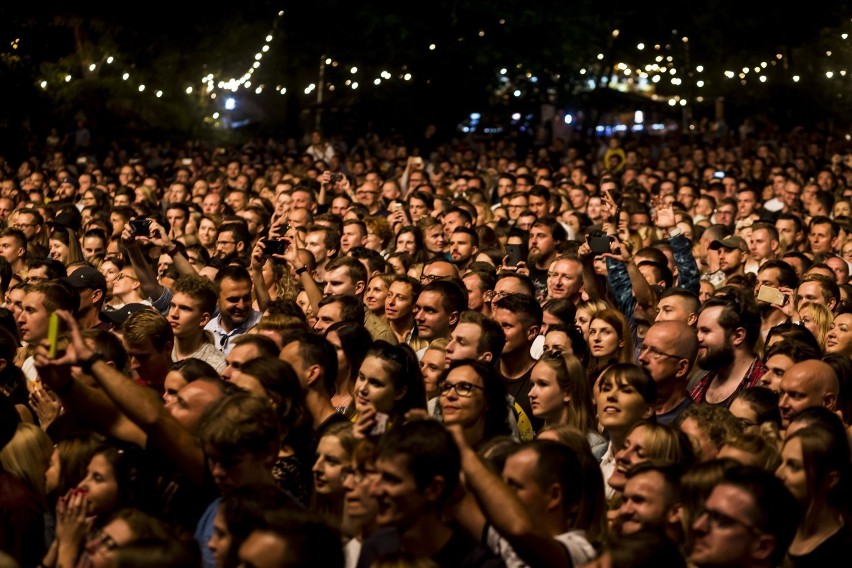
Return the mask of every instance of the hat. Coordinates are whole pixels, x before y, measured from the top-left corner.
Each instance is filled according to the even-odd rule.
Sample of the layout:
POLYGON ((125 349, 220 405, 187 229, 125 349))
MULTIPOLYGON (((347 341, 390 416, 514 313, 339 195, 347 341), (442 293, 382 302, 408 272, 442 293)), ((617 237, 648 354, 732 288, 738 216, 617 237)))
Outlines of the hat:
POLYGON ((745 241, 741 237, 730 235, 721 239, 717 239, 711 242, 709 246, 709 250, 717 250, 720 248, 735 249, 739 249, 747 253, 748 247, 745 241))
POLYGON ((99 271, 92 267, 88 266, 83 266, 66 277, 62 278, 62 280, 76 289, 84 289, 101 290, 106 291, 107 287, 105 277, 99 271))
POLYGON ((54 221, 48 221, 47 224, 54 229, 71 229, 75 231, 79 231, 81 227, 82 219, 78 210, 75 215, 76 207, 75 207, 73 212, 71 209, 65 209, 55 216, 54 221))
POLYGON ((121 308, 108 310, 103 310, 99 312, 99 319, 104 322, 114 324, 118 326, 122 325, 133 313, 152 308, 149 305, 140 303, 132 303, 123 305, 121 308))

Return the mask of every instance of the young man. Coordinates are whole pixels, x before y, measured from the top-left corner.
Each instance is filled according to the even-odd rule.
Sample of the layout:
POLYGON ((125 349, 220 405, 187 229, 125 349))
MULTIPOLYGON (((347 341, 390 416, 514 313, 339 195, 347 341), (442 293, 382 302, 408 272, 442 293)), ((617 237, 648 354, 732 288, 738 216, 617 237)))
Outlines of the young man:
POLYGON ((8 262, 14 274, 24 277, 25 273, 27 249, 27 239, 25 235, 21 230, 14 228, 7 228, 0 231, 0 256, 8 262))
POLYGON ((529 233, 529 252, 527 266, 530 272, 530 277, 536 285, 536 292, 543 296, 547 289, 548 269, 556 258, 558 245, 565 241, 567 237, 566 231, 562 224, 552 217, 541 217, 533 223, 529 233))
MULTIPOLYGON (((49 315, 57 310, 66 310, 76 316, 79 304, 79 297, 70 286, 64 283, 53 281, 47 281, 35 285, 27 291, 22 302, 22 311, 17 320, 20 332, 20 339, 30 345, 37 345, 43 340, 47 338, 48 330, 49 315)), ((20 367, 29 381, 35 381, 37 377, 33 356, 26 358, 20 367)))
POLYGON ((311 252, 314 256, 316 265, 315 270, 315 278, 320 281, 324 281, 326 268, 329 262, 334 259, 340 247, 340 238, 336 231, 328 227, 317 224, 308 226, 305 242, 305 248, 311 252))
POLYGON ((238 266, 225 266, 218 271, 215 282, 218 292, 218 306, 219 314, 211 319, 206 325, 204 329, 213 333, 216 347, 226 355, 230 352, 231 347, 230 340, 240 335, 244 334, 258 323, 262 314, 252 308, 252 281, 249 273, 245 268, 238 266))
POLYGON ((439 338, 448 338, 458 322, 459 315, 465 310, 467 303, 467 295, 454 280, 436 280, 423 288, 417 299, 415 310, 415 320, 417 324, 419 337, 429 342, 439 338))
POLYGON ((172 290, 173 294, 168 315, 169 323, 174 333, 175 343, 172 353, 172 358, 175 363, 191 357, 205 361, 221 374, 226 366, 225 356, 209 339, 204 329, 216 309, 217 297, 215 285, 208 279, 201 276, 186 275, 178 278, 172 290))
POLYGON ((421 290, 421 284, 416 280, 407 276, 397 276, 391 284, 385 303, 385 318, 400 344, 405 343, 417 351, 428 346, 428 341, 419 337, 415 319, 415 301, 421 290))
POLYGON ((457 267, 459 273, 464 273, 475 259, 479 251, 479 239, 476 231, 468 227, 458 227, 453 232, 449 239, 449 252, 452 263, 457 267))

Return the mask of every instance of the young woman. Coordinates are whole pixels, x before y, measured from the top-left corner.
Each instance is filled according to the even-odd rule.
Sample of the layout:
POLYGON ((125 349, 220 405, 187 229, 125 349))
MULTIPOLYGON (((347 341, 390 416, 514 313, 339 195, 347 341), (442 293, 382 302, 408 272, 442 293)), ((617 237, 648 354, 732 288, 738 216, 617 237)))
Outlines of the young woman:
POLYGON ((51 232, 49 239, 49 257, 62 263, 66 266, 72 263, 84 260, 83 259, 82 251, 78 240, 72 229, 58 228, 51 232))
POLYGON ((335 348, 337 355, 337 378, 335 382, 335 391, 331 400, 337 411, 350 418, 354 416, 356 412, 352 394, 357 375, 366 354, 372 343, 372 338, 363 326, 349 322, 336 322, 327 328, 325 336, 335 348))
POLYGON ((850 452, 848 440, 841 420, 837 418, 831 427, 812 426, 801 429, 787 437, 782 448, 782 462, 776 473, 799 502, 804 513, 794 538, 788 550, 787 563, 791 566, 825 566, 836 565, 838 559, 843 558, 852 545, 852 533, 848 524, 850 485, 850 452))
POLYGON ((390 428, 394 425, 402 422, 406 413, 416 408, 425 409, 426 403, 423 379, 415 352, 407 345, 393 345, 379 339, 372 344, 361 366, 353 389, 356 409, 359 415, 355 428, 361 433, 368 435, 378 423, 380 429, 384 427, 390 428))
POLYGON ((343 474, 350 461, 357 442, 351 423, 337 423, 325 429, 317 444, 316 459, 312 468, 314 479, 314 496, 311 510, 327 517, 333 526, 340 526, 343 509, 343 500, 345 493, 343 485, 343 474))
POLYGON ((419 363, 424 382, 424 388, 427 401, 427 409, 430 415, 440 417, 440 406, 437 404, 440 393, 439 388, 439 381, 446 368, 446 350, 449 340, 445 338, 439 338, 430 343, 419 363))
MULTIPOLYGON (((624 448, 627 435, 638 421, 653 419, 656 396, 655 384, 647 371, 637 365, 625 363, 615 363, 601 374, 596 387, 596 402, 598 422, 603 428, 610 441, 607 451, 601 460, 601 468, 604 479, 608 480, 612 475, 616 467, 615 455, 624 448)), ((615 496, 616 490, 607 484, 606 492, 608 498, 615 496)))
POLYGON ((779 395, 768 388, 756 386, 740 391, 733 400, 730 407, 731 412, 741 425, 744 433, 758 433, 766 422, 771 424, 771 428, 778 432, 781 426, 781 417, 778 407, 779 395))
POLYGON ((114 300, 112 295, 113 291, 113 285, 118 275, 124 267, 126 263, 115 257, 107 257, 101 264, 100 271, 103 275, 106 281, 107 288, 105 294, 106 300, 104 304, 104 309, 110 309, 120 305, 121 301, 114 300))
POLYGON ((448 425, 461 424, 467 445, 476 448, 495 437, 510 435, 511 429, 508 423, 509 409, 507 404, 505 384, 492 367, 481 362, 470 360, 452 361, 450 368, 444 372, 438 384, 440 395, 439 401, 444 423, 448 425))
POLYGON ((191 357, 172 364, 164 380, 164 389, 163 398, 166 403, 175 401, 178 391, 189 383, 203 377, 217 378, 219 374, 210 364, 200 359, 191 357))
POLYGON ((425 252, 425 247, 422 232, 418 226, 407 226, 402 228, 396 236, 395 253, 406 253, 413 259, 412 263, 422 263, 428 258, 425 252))
POLYGON ((811 302, 803 302, 799 305, 798 312, 801 324, 813 334, 823 352, 826 347, 826 338, 832 326, 833 318, 832 312, 824 305, 811 302))
POLYGON ((428 258, 435 258, 443 255, 446 242, 442 224, 431 216, 423 216, 418 223, 418 227, 422 230, 425 251, 428 258))
POLYGON ((558 354, 546 352, 533 368, 531 376, 532 386, 528 394, 533 415, 544 421, 544 427, 551 427, 561 425, 568 425, 584 433, 596 459, 600 459, 606 451, 606 440, 597 432, 591 392, 584 370, 578 358, 566 353, 558 354))
POLYGON ((381 318, 384 316, 385 308, 385 301, 388 295, 390 285, 393 283, 394 275, 388 274, 378 274, 370 280, 365 291, 364 302, 366 309, 381 318))
POLYGON ((370 440, 361 440, 354 451, 349 469, 344 471, 343 482, 345 493, 342 533, 351 538, 344 548, 344 553, 347 560, 347 566, 356 566, 363 541, 373 533, 377 528, 378 501, 370 490, 377 473, 375 465, 375 447, 370 440))
POLYGON ((653 459, 668 461, 682 465, 686 470, 696 461, 690 440, 683 432, 671 426, 660 424, 650 421, 642 420, 634 425, 626 436, 623 447, 615 454, 615 462, 616 466, 611 476, 606 480, 609 487, 619 492, 623 491, 627 481, 626 475, 629 469, 637 464, 653 459))
POLYGON ((589 335, 587 341, 591 357, 588 376, 590 383, 594 384, 602 371, 614 363, 631 363, 634 358, 632 336, 628 322, 624 315, 614 309, 607 309, 599 312, 594 316, 590 324, 589 335))
POLYGON ((172 530, 160 520, 134 508, 125 508, 112 515, 107 523, 86 542, 85 549, 81 564, 93 568, 110 568, 116 565, 118 549, 140 540, 155 539, 167 540, 173 537, 172 530))
POLYGON ((829 332, 826 337, 826 353, 831 354, 839 353, 848 356, 852 356, 852 312, 844 312, 836 315, 832 324, 829 332))

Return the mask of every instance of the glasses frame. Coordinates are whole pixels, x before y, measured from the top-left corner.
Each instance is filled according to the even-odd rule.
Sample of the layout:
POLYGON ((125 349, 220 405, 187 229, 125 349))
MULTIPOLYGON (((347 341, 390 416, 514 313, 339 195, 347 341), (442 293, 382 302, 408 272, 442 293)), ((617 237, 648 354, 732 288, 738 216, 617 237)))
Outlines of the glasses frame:
POLYGON ((474 390, 482 390, 484 393, 485 387, 471 383, 467 381, 460 381, 457 383, 450 383, 445 380, 438 386, 439 390, 440 396, 447 396, 451 390, 455 391, 458 397, 463 398, 470 398, 472 395, 474 390))

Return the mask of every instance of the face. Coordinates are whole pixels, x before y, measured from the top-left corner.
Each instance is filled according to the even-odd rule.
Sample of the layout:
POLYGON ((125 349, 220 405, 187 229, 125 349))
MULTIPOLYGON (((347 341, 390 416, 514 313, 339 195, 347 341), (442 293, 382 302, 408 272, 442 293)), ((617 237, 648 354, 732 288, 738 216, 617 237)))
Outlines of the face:
POLYGON ((585 339, 588 341, 590 330, 591 323, 592 319, 592 315, 588 311, 584 309, 577 309, 575 316, 575 325, 578 326, 583 333, 585 339))
POLYGON ((409 203, 409 210, 412 222, 416 223, 420 218, 428 214, 428 210, 425 202, 421 200, 412 198, 409 203))
POLYGON ((482 330, 478 325, 471 323, 462 323, 458 324, 451 334, 451 339, 446 349, 446 362, 464 359, 479 359, 481 354, 479 352, 479 343, 482 330))
POLYGON ((396 391, 391 374, 387 369, 385 362, 381 359, 369 354, 364 360, 357 376, 353 390, 355 397, 356 411, 361 412, 372 406, 377 412, 390 413, 393 408, 395 401, 402 397, 405 393, 396 391))
POLYGON ((341 266, 330 271, 326 271, 324 278, 325 285, 324 290, 324 295, 346 295, 355 296, 361 293, 364 286, 363 282, 359 282, 357 287, 350 276, 347 267, 341 266))
POLYGON ((177 397, 178 391, 188 383, 180 371, 172 370, 167 374, 163 384, 164 390, 163 399, 165 403, 174 403, 177 397))
POLYGON ((377 499, 378 507, 377 523, 381 526, 397 526, 404 527, 414 524, 426 508, 427 502, 408 467, 408 461, 406 457, 401 455, 397 455, 384 458, 379 458, 376 463, 377 474, 376 479, 370 490, 372 496, 377 499))
POLYGON ((809 496, 802 444, 800 437, 793 437, 784 443, 781 453, 782 462, 776 471, 776 476, 781 480, 794 496, 802 505, 807 506, 809 500, 809 496))
POLYGON ((592 320, 590 324, 588 342, 591 353, 594 357, 601 359, 606 359, 614 356, 616 353, 624 344, 617 331, 612 325, 602 319, 597 318, 592 320))
POLYGON ((114 510, 118 505, 119 489, 112 464, 101 454, 97 454, 92 457, 87 467, 86 476, 76 487, 86 493, 89 504, 89 513, 96 515, 114 510))
POLYGON ((313 330, 317 333, 321 334, 332 325, 337 322, 342 321, 341 305, 340 302, 332 302, 320 307, 317 313, 316 321, 313 326, 313 330))
POLYGON ((389 288, 384 307, 385 316, 388 321, 394 321, 407 318, 413 313, 414 307, 414 300, 412 287, 404 282, 393 282, 389 288))
POLYGON ((808 234, 808 239, 813 253, 827 253, 832 251, 838 238, 832 236, 831 225, 827 224, 818 224, 813 226, 808 234))
POLYGON ((538 462, 538 456, 534 450, 524 449, 513 454, 506 460, 503 471, 503 479, 515 492, 518 497, 533 518, 542 518, 546 515, 548 496, 544 489, 535 481, 538 462))
POLYGON ((619 382, 611 376, 607 377, 600 381, 597 397, 597 417, 602 426, 607 429, 627 429, 640 420, 650 415, 654 408, 646 404, 642 396, 633 386, 626 382, 619 382))
POLYGON ((424 244, 426 248, 430 253, 437 254, 442 253, 446 245, 446 241, 441 226, 436 225, 424 231, 424 244))
POLYGON ((366 235, 363 233, 360 226, 356 224, 348 224, 343 227, 341 237, 341 252, 348 253, 353 248, 364 246, 364 239, 366 235))
POLYGON ((343 490, 343 483, 342 474, 344 465, 348 464, 350 457, 345 451, 337 437, 329 435, 321 438, 317 447, 317 458, 312 469, 314 476, 315 489, 318 494, 325 495, 340 495, 343 490))
POLYGON ((687 324, 693 314, 689 311, 683 298, 679 296, 674 295, 661 299, 658 303, 658 312, 655 321, 659 322, 666 321, 681 321, 687 324))
POLYGON ((449 337, 451 325, 457 321, 458 315, 455 311, 451 314, 446 311, 443 305, 441 293, 436 291, 425 291, 420 294, 416 302, 415 319, 418 329, 418 333, 421 338, 431 341, 440 337, 449 337))
POLYGON ((524 349, 528 350, 532 342, 538 334, 538 326, 525 326, 525 321, 517 314, 503 308, 498 308, 494 310, 494 319, 502 328, 506 337, 503 354, 512 354, 524 349))
POLYGON ((531 378, 532 386, 528 395, 533 415, 539 418, 549 422, 558 420, 563 414, 570 399, 570 394, 562 390, 557 381, 556 371, 547 364, 540 362, 533 367, 531 378))
POLYGON ((193 381, 178 390, 173 402, 167 402, 165 406, 175 420, 189 432, 196 432, 202 415, 206 409, 223 396, 216 385, 206 381, 193 381))
POLYGON ((308 232, 305 243, 305 248, 311 252, 314 256, 317 266, 322 265, 327 260, 329 252, 325 244, 325 233, 321 231, 308 232))
POLYGON ((28 292, 24 298, 22 305, 22 310, 17 320, 21 335, 22 340, 35 345, 47 336, 47 332, 49 315, 44 304, 44 294, 37 292, 28 292))
POLYGON ((547 282, 549 298, 571 298, 580 292, 583 286, 582 273, 582 265, 578 262, 570 260, 559 260, 552 264, 548 273, 547 282))
POLYGON ((95 532, 94 537, 86 543, 85 549, 92 568, 110 568, 116 565, 115 548, 129 544, 134 538, 134 531, 124 519, 116 519, 106 524, 101 530, 95 532))
POLYGON ((472 256, 479 251, 473 244, 471 236, 465 233, 451 234, 449 247, 449 251, 452 262, 458 265, 464 265, 471 260, 472 256))
POLYGON ((8 262, 12 264, 16 263, 25 253, 25 249, 19 246, 16 238, 11 236, 6 237, 0 237, 0 255, 8 262))
POLYGON ((224 568, 232 542, 232 536, 227 526, 221 504, 217 510, 213 524, 213 533, 207 544, 208 549, 210 549, 216 562, 216 568, 224 568))
POLYGON ((765 363, 768 371, 760 378, 759 385, 769 388, 775 392, 780 392, 781 380, 786 372, 795 362, 789 356, 782 354, 776 354, 769 358, 765 363))
POLYGON ((378 314, 384 314, 386 300, 389 294, 388 287, 383 278, 377 277, 371 280, 367 287, 364 299, 364 303, 369 310, 378 314))
POLYGON ((814 379, 796 368, 785 373, 780 382, 780 398, 778 403, 781 416, 782 428, 786 428, 794 416, 806 408, 825 405, 824 392, 816 383, 814 379))
POLYGON ((776 221, 776 228, 779 233, 779 240, 788 248, 799 240, 795 222, 791 220, 784 219, 776 221))
POLYGON ((199 334, 210 318, 210 314, 201 311, 200 302, 186 294, 178 292, 174 294, 173 298, 170 304, 168 315, 169 323, 174 333, 175 337, 192 337, 199 334))
POLYGON ((726 332, 718 322, 720 315, 724 308, 720 306, 706 309, 698 316, 697 335, 699 346, 697 362, 703 369, 714 370, 726 366, 734 359, 734 348, 726 332))
POLYGON ((451 370, 442 386, 439 401, 443 414, 444 423, 449 425, 456 424, 468 429, 484 423, 487 406, 485 399, 484 385, 480 376, 469 366, 462 366, 451 370), (466 389, 468 384, 474 386, 467 396, 460 395, 457 389, 466 389), (445 389, 451 384, 454 388, 445 389))
POLYGON ((839 353, 848 355, 852 355, 852 314, 840 314, 834 319, 829 332, 826 337, 826 353, 839 353))
POLYGON ((623 502, 618 512, 622 535, 632 534, 646 528, 660 528, 666 524, 669 510, 668 497, 668 492, 664 478, 658 471, 648 471, 635 475, 625 482, 623 493, 623 502))
POLYGON ((438 349, 427 349, 420 361, 420 368, 423 374, 427 400, 439 395, 438 384, 438 380, 445 369, 446 361, 444 352, 438 349))
POLYGON ((632 430, 625 440, 624 445, 615 455, 616 467, 608 482, 611 487, 619 491, 623 490, 627 481, 626 475, 630 468, 639 463, 647 461, 647 450, 645 442, 645 426, 638 426, 632 430))
POLYGON ((719 484, 712 491, 705 504, 706 512, 698 517, 692 525, 695 540, 688 559, 692 563, 698 566, 741 566, 749 565, 753 558, 752 554, 756 537, 752 519, 755 505, 753 497, 741 488, 725 484, 719 484))
POLYGON ((416 254, 416 243, 414 234, 409 231, 399 234, 396 241, 396 252, 405 252, 413 256, 416 254))
POLYGON ((219 298, 218 303, 222 322, 228 327, 232 329, 241 325, 250 317, 252 310, 251 306, 252 300, 251 293, 252 285, 250 281, 244 281, 234 280, 230 278, 225 278, 220 282, 219 289, 219 298))
POLYGON ((347 518, 359 523, 368 523, 374 520, 378 511, 378 504, 376 500, 370 493, 370 487, 376 480, 376 474, 375 465, 371 463, 360 465, 354 460, 349 464, 352 472, 343 476, 343 486, 346 492, 344 502, 344 513, 347 518))

